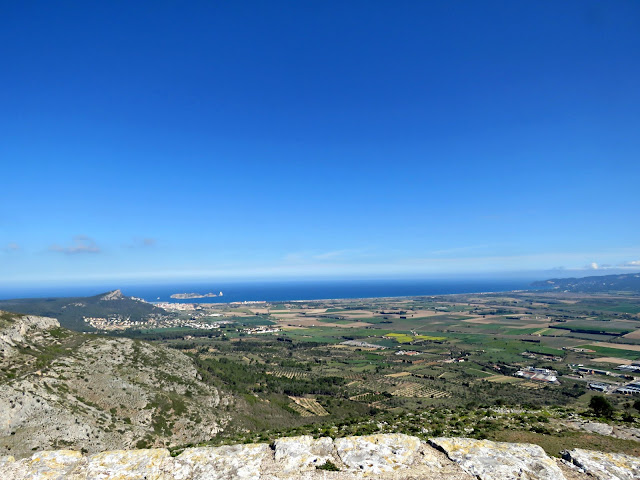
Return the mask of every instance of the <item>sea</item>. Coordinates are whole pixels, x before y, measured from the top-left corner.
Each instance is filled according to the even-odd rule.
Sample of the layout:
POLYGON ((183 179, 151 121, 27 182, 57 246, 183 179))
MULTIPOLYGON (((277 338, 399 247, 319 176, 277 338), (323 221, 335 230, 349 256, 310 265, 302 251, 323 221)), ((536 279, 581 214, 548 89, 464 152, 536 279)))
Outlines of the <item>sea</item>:
POLYGON ((137 297, 149 302, 224 303, 239 302, 256 302, 263 301, 272 302, 310 300, 426 296, 450 294, 498 292, 534 289, 531 285, 533 279, 488 279, 388 280, 322 280, 226 282, 211 281, 207 282, 189 283, 138 284, 120 285, 116 284, 53 286, 40 287, 32 286, 0 286, 0 299, 91 296, 119 288, 124 295, 137 297), (191 299, 172 299, 171 294, 190 293, 204 294, 221 292, 222 296, 191 299))

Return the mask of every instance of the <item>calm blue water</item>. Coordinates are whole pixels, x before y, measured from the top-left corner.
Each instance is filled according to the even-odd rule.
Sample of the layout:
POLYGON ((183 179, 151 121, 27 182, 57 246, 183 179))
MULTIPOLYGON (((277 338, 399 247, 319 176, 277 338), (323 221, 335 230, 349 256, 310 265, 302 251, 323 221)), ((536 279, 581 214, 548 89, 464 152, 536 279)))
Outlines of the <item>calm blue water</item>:
POLYGON ((449 280, 355 280, 331 281, 231 282, 183 283, 156 285, 110 285, 88 286, 42 287, 0 287, 0 299, 65 296, 90 296, 118 288, 126 295, 139 297, 151 302, 177 302, 220 303, 250 301, 271 301, 363 298, 454 294, 459 293, 491 292, 530 289, 531 279, 449 280), (170 295, 177 293, 217 293, 221 291, 225 296, 199 299, 179 300, 170 299, 170 295))

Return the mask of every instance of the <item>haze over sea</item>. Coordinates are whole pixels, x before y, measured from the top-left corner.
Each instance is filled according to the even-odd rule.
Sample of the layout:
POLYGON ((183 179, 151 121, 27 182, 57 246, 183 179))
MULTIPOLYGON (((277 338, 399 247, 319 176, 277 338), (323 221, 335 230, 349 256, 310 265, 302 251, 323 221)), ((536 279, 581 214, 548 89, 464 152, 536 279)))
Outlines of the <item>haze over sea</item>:
POLYGON ((125 295, 138 297, 150 302, 229 303, 227 302, 306 300, 412 296, 504 291, 529 289, 532 279, 440 279, 421 280, 417 279, 367 280, 328 280, 268 281, 176 283, 158 284, 71 286, 25 287, 0 287, 0 299, 57 296, 89 296, 120 288, 125 295), (196 293, 205 294, 210 292, 215 293, 223 292, 223 296, 181 300, 169 298, 174 293, 196 293))

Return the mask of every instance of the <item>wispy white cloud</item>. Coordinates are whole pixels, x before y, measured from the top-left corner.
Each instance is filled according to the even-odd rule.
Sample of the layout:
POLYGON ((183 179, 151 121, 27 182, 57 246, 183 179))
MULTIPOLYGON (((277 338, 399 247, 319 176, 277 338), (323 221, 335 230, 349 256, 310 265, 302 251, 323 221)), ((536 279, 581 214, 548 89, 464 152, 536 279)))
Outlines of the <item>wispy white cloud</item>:
POLYGON ((97 245, 93 239, 85 235, 75 235, 72 244, 67 246, 61 246, 57 244, 52 245, 49 247, 49 251, 72 255, 79 254, 96 253, 100 253, 101 249, 97 245))
POLYGON ((312 258, 316 260, 329 260, 340 259, 357 255, 361 254, 363 250, 353 249, 344 249, 338 250, 330 251, 318 254, 312 255, 312 258))
POLYGON ((130 243, 123 244, 121 248, 132 249, 138 249, 154 247, 157 243, 157 239, 150 237, 134 237, 130 243))
MULTIPOLYGON (((70 270, 66 264, 64 270, 51 271, 46 278, 24 268, 12 274, 12 281, 30 281, 35 278, 55 281, 63 279, 173 279, 298 278, 318 278, 390 276, 410 278, 445 275, 494 274, 525 272, 557 272, 557 276, 582 276, 615 273, 640 270, 640 246, 611 248, 607 250, 542 252, 511 255, 483 255, 485 254, 440 256, 428 252, 424 255, 410 255, 401 250, 382 251, 373 247, 354 249, 301 250, 284 256, 260 258, 247 257, 216 259, 205 259, 195 256, 185 256, 181 262, 149 262, 142 264, 127 263, 125 269, 115 254, 109 257, 100 270, 93 267, 91 271, 70 270), (596 263, 598 268, 594 271, 592 263, 596 263)), ((68 254, 97 253, 101 250, 91 239, 80 235, 71 245, 53 246, 52 251, 68 254)), ((138 237, 138 248, 143 249, 143 237, 138 237)))
POLYGON ((6 252, 15 252, 21 250, 21 247, 17 243, 11 242, 7 244, 2 250, 6 252))
POLYGON ((370 251, 366 249, 340 249, 323 252, 313 251, 292 252, 287 254, 283 257, 284 263, 318 263, 327 262, 352 261, 364 257, 370 257, 371 255, 370 251))
POLYGON ((617 264, 601 263, 592 262, 583 268, 585 270, 600 270, 598 271, 607 270, 617 270, 629 268, 637 269, 640 268, 640 260, 633 260, 617 264))
POLYGON ((430 252, 433 255, 443 255, 456 254, 486 249, 492 247, 489 245, 474 245, 468 246, 457 247, 446 249, 437 250, 430 252))
POLYGON ((441 273, 454 274, 529 271, 555 271, 562 274, 577 275, 593 273, 602 273, 634 268, 640 268, 640 261, 622 261, 626 257, 637 258, 640 247, 619 248, 594 252, 545 252, 509 255, 483 254, 479 251, 472 254, 462 254, 477 249, 497 247, 494 245, 475 245, 431 252, 424 256, 407 256, 400 252, 378 252, 374 255, 368 251, 347 249, 322 252, 312 252, 306 251, 290 253, 269 267, 265 266, 265 271, 284 272, 294 275, 298 273, 319 274, 331 272, 338 274, 351 274, 436 275, 441 273))
POLYGON ((619 265, 621 267, 640 268, 640 260, 632 260, 619 265))

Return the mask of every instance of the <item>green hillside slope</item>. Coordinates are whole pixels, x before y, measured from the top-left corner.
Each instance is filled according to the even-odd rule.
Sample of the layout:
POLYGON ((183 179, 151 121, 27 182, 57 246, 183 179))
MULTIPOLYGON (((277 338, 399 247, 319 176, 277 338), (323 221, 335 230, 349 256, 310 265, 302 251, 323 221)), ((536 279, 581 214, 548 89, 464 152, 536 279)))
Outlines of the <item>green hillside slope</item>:
POLYGON ((78 331, 90 331, 94 329, 84 321, 83 317, 94 317, 107 318, 115 316, 128 317, 133 321, 141 321, 153 316, 166 314, 164 310, 144 301, 125 296, 118 290, 90 297, 61 297, 0 300, 0 309, 20 313, 57 318, 63 327, 78 331))

